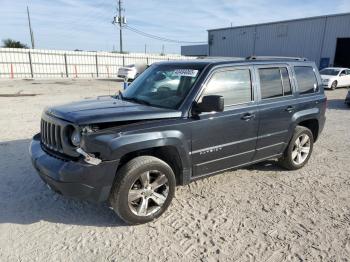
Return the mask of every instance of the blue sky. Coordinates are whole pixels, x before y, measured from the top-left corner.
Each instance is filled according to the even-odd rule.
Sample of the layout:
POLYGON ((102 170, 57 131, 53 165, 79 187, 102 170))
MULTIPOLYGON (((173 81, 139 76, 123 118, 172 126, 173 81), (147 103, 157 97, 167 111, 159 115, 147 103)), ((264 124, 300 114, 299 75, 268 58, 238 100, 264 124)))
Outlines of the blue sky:
MULTIPOLYGON (((346 12, 350 12, 350 0, 286 0, 257 0, 253 1, 245 0, 140 0, 124 0, 124 4, 128 25, 148 33, 182 41, 207 41, 207 29, 222 27, 233 26, 290 19, 346 12)), ((110 24, 116 12, 116 0, 0 0, 0 39, 11 38, 30 44, 26 13, 26 5, 30 7, 33 28, 37 48, 48 49, 61 49, 72 50, 76 49, 89 50, 99 50, 110 51, 119 48, 119 34, 116 26, 110 24)), ((160 53, 164 43, 166 53, 180 53, 180 44, 168 43, 147 38, 124 29, 124 49, 131 52, 144 52, 145 43, 149 52, 160 53)))

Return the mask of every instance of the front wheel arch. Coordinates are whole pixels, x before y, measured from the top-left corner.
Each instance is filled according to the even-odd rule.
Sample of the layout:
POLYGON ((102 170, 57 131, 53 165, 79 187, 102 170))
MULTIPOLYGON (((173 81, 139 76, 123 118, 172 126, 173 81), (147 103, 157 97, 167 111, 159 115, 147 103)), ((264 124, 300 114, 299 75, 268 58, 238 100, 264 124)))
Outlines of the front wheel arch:
POLYGON ((338 81, 336 80, 334 80, 331 85, 331 89, 334 90, 336 89, 338 85, 338 81))
POLYGON ((117 168, 117 172, 122 166, 134 158, 141 156, 152 156, 160 159, 169 165, 173 170, 175 175, 176 181, 176 185, 182 185, 186 184, 187 179, 184 171, 186 168, 184 165, 183 161, 178 150, 175 146, 163 146, 159 147, 154 147, 137 150, 128 153, 122 156, 120 160, 119 164, 117 168))

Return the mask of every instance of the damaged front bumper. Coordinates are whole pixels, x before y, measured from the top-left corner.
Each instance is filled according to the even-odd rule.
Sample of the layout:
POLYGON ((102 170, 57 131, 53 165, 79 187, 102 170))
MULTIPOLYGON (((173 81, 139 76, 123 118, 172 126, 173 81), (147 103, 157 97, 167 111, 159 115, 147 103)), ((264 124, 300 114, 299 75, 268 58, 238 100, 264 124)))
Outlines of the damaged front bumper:
POLYGON ((118 165, 119 161, 117 160, 99 162, 96 166, 96 161, 94 164, 88 163, 83 159, 75 161, 71 160, 65 160, 52 156, 43 150, 40 140, 40 134, 38 134, 32 138, 29 150, 33 165, 44 182, 49 185, 51 189, 63 195, 70 197, 97 202, 101 202, 108 199, 113 183, 118 165))
POLYGON ((79 148, 75 150, 77 151, 77 152, 84 157, 84 161, 89 164, 94 165, 99 165, 102 161, 101 159, 97 158, 93 155, 91 155, 85 152, 82 148, 79 148))

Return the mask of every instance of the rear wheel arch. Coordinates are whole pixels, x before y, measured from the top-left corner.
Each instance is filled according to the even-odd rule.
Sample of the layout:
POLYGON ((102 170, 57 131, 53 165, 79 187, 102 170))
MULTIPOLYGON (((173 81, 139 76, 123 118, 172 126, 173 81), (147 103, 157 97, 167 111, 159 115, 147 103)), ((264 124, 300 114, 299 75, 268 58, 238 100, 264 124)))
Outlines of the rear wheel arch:
POLYGON ((278 160, 279 164, 283 167, 289 170, 296 170, 304 166, 308 161, 312 153, 314 141, 313 137, 312 132, 309 128, 303 126, 297 125, 294 131, 293 135, 286 148, 282 156, 278 160), (298 161, 295 160, 298 159, 298 161))
POLYGON ((297 124, 297 126, 301 126, 307 128, 312 132, 313 136, 314 142, 316 142, 318 138, 319 128, 319 123, 317 119, 313 118, 311 119, 309 119, 301 121, 297 124))

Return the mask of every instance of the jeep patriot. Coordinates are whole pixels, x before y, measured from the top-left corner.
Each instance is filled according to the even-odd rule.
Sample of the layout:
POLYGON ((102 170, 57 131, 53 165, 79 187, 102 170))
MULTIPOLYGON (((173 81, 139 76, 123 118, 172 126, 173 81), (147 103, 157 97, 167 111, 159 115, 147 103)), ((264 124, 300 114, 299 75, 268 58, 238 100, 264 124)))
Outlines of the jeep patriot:
POLYGON ((34 136, 30 146, 30 153, 33 164, 42 179, 52 190, 65 196, 99 202, 108 201, 112 209, 128 224, 138 224, 152 221, 161 215, 171 203, 177 185, 185 185, 195 180, 270 159, 278 159, 278 163, 286 169, 295 170, 302 167, 308 162, 314 146, 324 126, 325 120, 326 100, 320 75, 314 63, 300 58, 268 57, 251 57, 247 58, 212 58, 154 63, 144 72, 124 91, 116 95, 47 108, 42 113, 40 133, 34 136))

